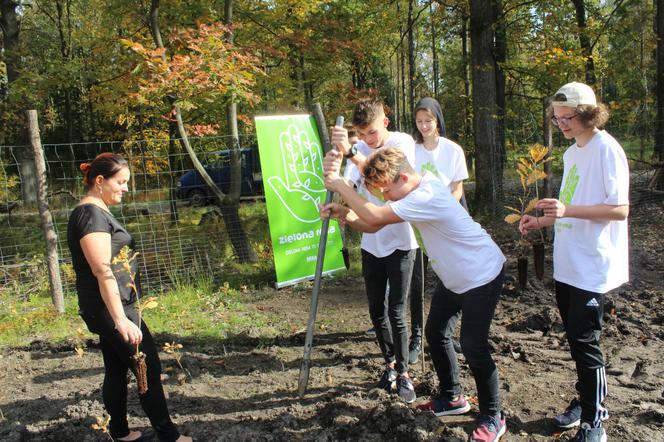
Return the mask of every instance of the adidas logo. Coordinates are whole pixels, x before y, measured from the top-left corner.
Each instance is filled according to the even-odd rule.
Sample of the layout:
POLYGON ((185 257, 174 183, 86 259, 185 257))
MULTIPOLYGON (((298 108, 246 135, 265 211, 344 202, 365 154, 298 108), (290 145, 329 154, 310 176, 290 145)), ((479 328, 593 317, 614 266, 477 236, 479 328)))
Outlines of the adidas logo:
POLYGON ((599 305, 596 299, 595 298, 591 298, 593 299, 590 299, 586 305, 586 306, 591 307, 599 307, 599 305))

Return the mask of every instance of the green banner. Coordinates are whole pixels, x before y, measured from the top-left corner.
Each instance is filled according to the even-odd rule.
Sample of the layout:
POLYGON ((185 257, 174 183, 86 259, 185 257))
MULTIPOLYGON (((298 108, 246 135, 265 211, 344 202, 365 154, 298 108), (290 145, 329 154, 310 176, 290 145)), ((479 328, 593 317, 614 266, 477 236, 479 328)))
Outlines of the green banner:
MULTIPOLYGON (((272 242, 278 289, 314 277, 322 224, 317 206, 325 201, 326 191, 324 186, 322 165, 323 153, 314 118, 309 115, 255 117, 257 136, 270 232, 272 242)), ((338 222, 332 221, 329 226, 324 262, 323 273, 327 274, 343 268, 342 243, 338 222)))

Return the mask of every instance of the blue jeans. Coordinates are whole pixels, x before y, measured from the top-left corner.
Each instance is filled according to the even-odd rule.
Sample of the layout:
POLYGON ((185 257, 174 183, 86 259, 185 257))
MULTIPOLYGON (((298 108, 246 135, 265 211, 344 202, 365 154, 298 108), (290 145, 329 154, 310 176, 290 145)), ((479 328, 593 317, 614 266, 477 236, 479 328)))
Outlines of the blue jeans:
POLYGON ((479 408, 482 415, 497 416, 500 412, 499 379, 497 369, 491 355, 488 340, 490 327, 501 291, 505 272, 501 271, 497 277, 489 283, 460 294, 455 293, 446 288, 440 280, 433 295, 425 330, 433 364, 439 378, 441 395, 451 397, 461 394, 457 358, 452 341, 456 324, 461 316, 461 345, 475 381, 478 393, 479 408))
POLYGON ((378 343, 387 364, 396 361, 395 370, 400 374, 408 371, 408 328, 405 314, 415 255, 415 249, 407 251, 397 250, 388 256, 379 258, 362 249, 362 267, 369 307, 370 318, 376 331, 378 343), (388 279, 390 288, 389 293, 386 293, 388 279))

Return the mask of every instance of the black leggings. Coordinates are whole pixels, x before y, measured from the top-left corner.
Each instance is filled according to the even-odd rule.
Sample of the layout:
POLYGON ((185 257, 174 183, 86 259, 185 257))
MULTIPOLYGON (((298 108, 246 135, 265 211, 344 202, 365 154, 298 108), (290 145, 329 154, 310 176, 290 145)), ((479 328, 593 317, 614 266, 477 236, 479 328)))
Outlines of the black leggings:
MULTIPOLYGON (((127 418, 127 373, 129 368, 136 374, 135 365, 132 358, 136 351, 136 347, 125 342, 115 328, 114 323, 108 311, 106 309, 95 313, 80 313, 90 331, 99 335, 105 370, 105 374, 102 391, 105 407, 111 418, 109 427, 111 437, 118 438, 126 436, 130 433, 127 418)), ((178 439, 180 435, 170 418, 160 377, 161 373, 161 366, 157 350, 150 332, 145 322, 141 320, 141 329, 143 337, 140 347, 146 358, 148 389, 145 394, 139 394, 140 403, 158 436, 161 442, 172 442, 178 439)), ((132 322, 138 323, 138 313, 133 307, 125 306, 125 313, 132 322)))

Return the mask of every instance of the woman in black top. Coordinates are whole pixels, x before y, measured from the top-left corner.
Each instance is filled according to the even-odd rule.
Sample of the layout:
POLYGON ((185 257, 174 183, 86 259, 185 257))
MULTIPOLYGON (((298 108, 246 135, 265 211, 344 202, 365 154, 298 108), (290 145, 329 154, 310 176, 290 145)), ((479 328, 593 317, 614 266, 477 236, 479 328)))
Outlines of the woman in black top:
POLYGON ((134 242, 131 236, 109 211, 108 206, 121 203, 123 193, 128 191, 127 185, 130 174, 127 162, 120 156, 110 153, 102 153, 90 163, 82 163, 81 168, 87 193, 70 215, 68 226, 68 243, 75 272, 80 314, 91 332, 98 334, 105 367, 103 398, 106 409, 110 416, 110 435, 117 441, 142 441, 153 440, 153 432, 143 433, 129 430, 127 418, 127 369, 136 370, 133 358, 138 343, 146 358, 148 390, 143 394, 139 394, 140 402, 161 442, 181 442, 192 441, 190 437, 180 435, 170 418, 160 378, 161 368, 157 350, 149 330, 143 321, 139 322, 135 303, 140 292, 140 279, 136 260, 131 261, 131 272, 135 280, 135 289, 127 286, 131 277, 127 271, 121 268, 122 264, 112 264, 113 259, 125 245, 134 250, 134 242))

